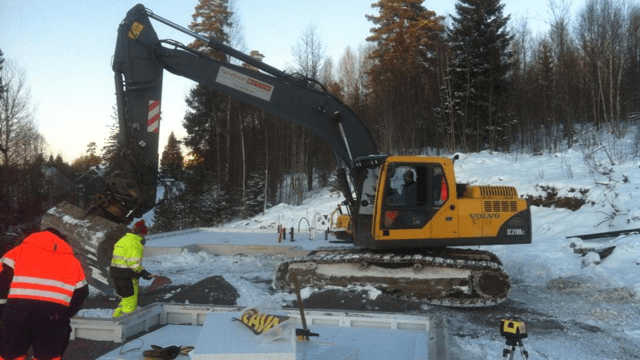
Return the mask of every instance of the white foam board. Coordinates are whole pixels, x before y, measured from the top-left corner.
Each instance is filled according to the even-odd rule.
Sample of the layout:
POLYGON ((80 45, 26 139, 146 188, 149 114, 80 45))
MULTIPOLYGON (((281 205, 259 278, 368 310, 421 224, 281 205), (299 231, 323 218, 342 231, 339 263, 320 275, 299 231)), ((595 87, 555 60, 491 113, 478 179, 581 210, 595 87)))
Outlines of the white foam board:
MULTIPOLYGON (((312 337, 310 342, 296 342, 296 359, 301 360, 329 359, 346 360, 364 359, 371 360, 445 360, 449 358, 447 351, 446 324, 431 321, 428 317, 419 315, 317 311, 308 311, 306 318, 310 331, 320 334, 320 337, 312 337)), ((242 309, 235 307, 223 307, 169 304, 154 304, 162 310, 161 324, 171 324, 126 343, 122 347, 102 356, 98 360, 143 360, 142 351, 149 349, 151 344, 162 346, 177 345, 196 345, 203 325, 211 314, 226 314, 226 319, 239 315, 242 309), (174 314, 185 314, 184 319, 174 314), (128 351, 138 347, 138 351, 128 351), (187 323, 192 325, 174 325, 187 323)), ((243 334, 254 340, 255 335, 241 323, 233 322, 241 328, 243 334)), ((295 317, 299 316, 298 310, 283 310, 290 316, 295 317)), ((99 319, 83 319, 87 322, 100 322, 99 319)), ((177 360, 195 359, 181 355, 177 360)), ((253 359, 263 358, 256 355, 253 359)), ((156 312, 149 312, 150 316, 156 312)), ((239 346, 248 344, 235 344, 239 346)), ((200 351, 194 350, 196 354, 200 351)))
POLYGON ((356 348, 351 348, 343 346, 340 346, 334 343, 328 343, 315 340, 309 341, 300 341, 297 345, 297 360, 325 360, 329 359, 334 360, 359 360, 359 350, 356 348))
POLYGON ((253 360, 257 359, 272 360, 296 360, 296 348, 295 327, 291 327, 291 333, 288 339, 280 339, 264 344, 258 341, 254 333, 239 321, 233 321, 233 317, 238 317, 239 313, 213 313, 207 316, 191 356, 192 360, 253 360))
MULTIPOLYGON (((100 357, 99 360, 137 360, 144 359, 143 351, 151 349, 151 345, 157 345, 163 347, 174 345, 179 346, 189 345, 194 346, 200 332, 201 326, 167 325, 155 331, 132 340, 125 343, 120 347, 100 357)), ((189 355, 180 355, 175 360, 189 360, 189 355)))

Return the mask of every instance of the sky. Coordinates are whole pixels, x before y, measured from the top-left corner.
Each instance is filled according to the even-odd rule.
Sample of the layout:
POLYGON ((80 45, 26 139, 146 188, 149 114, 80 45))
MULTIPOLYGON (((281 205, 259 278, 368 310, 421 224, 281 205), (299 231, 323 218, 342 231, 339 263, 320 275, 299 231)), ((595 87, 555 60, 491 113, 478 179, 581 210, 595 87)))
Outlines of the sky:
MULTIPOLYGON (((0 49, 4 54, 5 64, 11 62, 24 71, 35 111, 35 120, 48 145, 48 153, 55 156, 60 154, 68 163, 86 153, 88 143, 95 142, 101 150, 113 122, 115 100, 114 80, 111 64, 118 26, 135 1, 115 0, 107 1, 67 0, 0 0, 0 49)), ((364 15, 376 15, 377 11, 370 6, 375 0, 329 0, 325 1, 295 0, 262 1, 256 0, 235 0, 235 8, 242 31, 246 51, 259 50, 265 57, 264 62, 284 71, 292 62, 292 48, 300 39, 303 31, 312 24, 330 56, 336 64, 347 46, 356 49, 365 43, 372 25, 364 15)), ((184 100, 194 83, 166 72, 163 88, 160 151, 161 153, 172 130, 179 139, 186 135, 181 123, 186 109, 184 100)), ((549 19, 548 2, 542 1, 503 0, 506 15, 511 14, 512 19, 527 18, 532 28, 544 28, 544 19, 549 19)), ((184 27, 189 25, 197 0, 183 0, 179 1, 157 0, 143 3, 156 14, 184 27)), ((153 21, 153 26, 161 39, 173 39, 188 45, 193 38, 153 21)), ((427 1, 422 5, 440 15, 454 14, 454 0, 427 1)), ((584 0, 574 0, 570 11, 575 14, 584 0)))

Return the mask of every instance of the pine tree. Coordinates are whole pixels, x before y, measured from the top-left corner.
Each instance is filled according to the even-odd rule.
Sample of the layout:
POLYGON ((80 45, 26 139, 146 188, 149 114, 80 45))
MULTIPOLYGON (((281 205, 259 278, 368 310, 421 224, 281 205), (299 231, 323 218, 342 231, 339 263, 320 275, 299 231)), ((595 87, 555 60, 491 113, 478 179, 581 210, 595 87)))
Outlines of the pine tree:
POLYGON ((166 186, 163 201, 158 205, 154 209, 152 233, 158 233, 178 230, 183 228, 184 211, 183 210, 184 205, 182 201, 181 193, 182 189, 180 183, 174 183, 173 186, 166 186))
POLYGON ((90 142, 87 146, 87 153, 74 160, 71 166, 74 172, 77 174, 83 173, 91 169, 92 167, 100 165, 103 161, 96 154, 97 146, 95 142, 90 142))
POLYGON ((110 130, 109 135, 105 141, 105 143, 101 150, 101 156, 103 163, 102 163, 106 170, 108 171, 109 166, 118 154, 119 148, 118 144, 119 132, 119 124, 117 116, 117 110, 115 106, 111 107, 113 112, 111 117, 112 123, 110 126, 110 130))
MULTIPOLYGON (((206 167, 215 172, 216 176, 214 180, 222 183, 228 179, 229 140, 230 120, 230 97, 214 92, 204 85, 199 84, 191 89, 190 94, 186 101, 189 109, 185 116, 183 124, 187 132, 184 144, 191 149, 199 160, 199 164, 206 167)), ((229 28, 233 26, 231 19, 232 14, 228 7, 228 0, 200 0, 196 6, 193 21, 188 27, 193 31, 228 45, 230 40, 228 33, 229 28)), ((209 47, 202 40, 197 40, 188 45, 193 49, 201 52, 221 62, 228 62, 226 55, 209 47)))
MULTIPOLYGON (((198 4, 195 8, 195 12, 192 16, 193 21, 189 26, 190 30, 207 37, 228 45, 230 41, 228 30, 233 26, 231 19, 233 14, 229 9, 229 0, 199 0, 198 4)), ((207 46, 207 44, 200 40, 196 40, 188 46, 193 49, 204 53, 220 61, 228 62, 226 55, 207 46)))
POLYGON ((509 120, 507 112, 509 88, 508 74, 512 66, 509 48, 512 37, 508 32, 506 27, 510 17, 502 15, 504 6, 500 0, 458 0, 455 6, 457 15, 451 17, 452 23, 448 31, 448 43, 452 59, 448 69, 452 91, 447 108, 453 109, 456 123, 455 130, 458 134, 463 146, 467 146, 469 150, 478 151, 485 148, 496 149, 504 144, 504 132, 509 120))
POLYGON ((265 192, 265 179, 263 169, 256 169, 250 173, 247 186, 247 191, 246 202, 244 206, 245 216, 253 216, 262 212, 264 208, 265 192))
POLYGON ((418 148, 425 145, 423 141, 428 141, 429 135, 427 120, 431 109, 437 102, 437 72, 435 64, 436 52, 440 46, 442 35, 444 31, 443 18, 436 16, 434 12, 426 9, 422 4, 422 0, 381 0, 371 5, 379 9, 379 16, 367 15, 367 19, 373 22, 375 26, 366 40, 376 45, 369 57, 373 62, 368 71, 370 99, 369 103, 374 104, 375 124, 380 133, 381 145, 385 151, 400 151, 418 148))
MULTIPOLYGON (((208 186, 215 186, 218 192, 224 192, 224 186, 229 180, 229 172, 232 136, 231 131, 231 101, 229 97, 215 92, 203 85, 198 84, 192 88, 186 102, 188 109, 183 122, 187 134, 184 140, 184 145, 188 148, 194 160, 190 170, 191 175, 185 177, 185 192, 183 197, 189 197, 190 207, 194 214, 206 212, 209 195, 208 186)), ((229 39, 228 30, 233 25, 231 21, 232 12, 228 9, 228 0, 199 0, 193 15, 193 20, 189 27, 193 31, 228 45, 229 39)), ((197 40, 188 46, 222 62, 228 62, 228 58, 222 53, 209 48, 204 42, 197 40)), ((193 215, 190 220, 194 226, 211 226, 213 220, 209 217, 204 220, 198 215, 193 215)))
POLYGON ((168 141, 161 156, 160 167, 160 172, 164 177, 177 180, 181 180, 182 176, 183 163, 184 159, 180 147, 180 143, 177 139, 172 131, 169 136, 168 141))

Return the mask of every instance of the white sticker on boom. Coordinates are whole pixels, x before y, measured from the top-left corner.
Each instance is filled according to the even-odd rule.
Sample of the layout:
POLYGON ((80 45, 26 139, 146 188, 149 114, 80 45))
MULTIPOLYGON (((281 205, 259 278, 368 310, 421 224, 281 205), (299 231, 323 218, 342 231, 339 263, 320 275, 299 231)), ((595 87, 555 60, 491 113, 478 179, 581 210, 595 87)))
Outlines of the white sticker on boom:
POLYGON ((270 100, 273 90, 273 85, 268 84, 235 71, 221 66, 215 82, 217 82, 243 92, 270 102, 270 100))

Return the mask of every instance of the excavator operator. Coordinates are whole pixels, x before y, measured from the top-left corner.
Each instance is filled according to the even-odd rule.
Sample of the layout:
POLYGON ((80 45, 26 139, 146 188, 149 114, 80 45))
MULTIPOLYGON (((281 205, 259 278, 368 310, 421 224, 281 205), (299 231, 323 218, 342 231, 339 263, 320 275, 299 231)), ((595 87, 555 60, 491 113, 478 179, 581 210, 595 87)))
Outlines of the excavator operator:
POLYGON ((404 183, 401 195, 402 200, 400 204, 407 206, 414 206, 416 202, 417 198, 417 185, 414 179, 414 174, 412 170, 408 168, 403 175, 404 179, 404 183))

